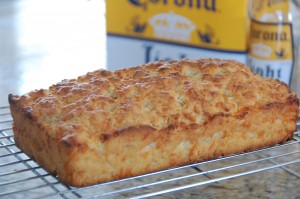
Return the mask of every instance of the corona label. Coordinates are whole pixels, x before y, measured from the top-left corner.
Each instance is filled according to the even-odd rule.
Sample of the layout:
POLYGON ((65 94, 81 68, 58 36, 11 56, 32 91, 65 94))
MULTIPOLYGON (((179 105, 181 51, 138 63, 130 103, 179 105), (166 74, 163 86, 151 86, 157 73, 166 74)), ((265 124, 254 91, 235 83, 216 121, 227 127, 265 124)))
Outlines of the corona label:
POLYGON ((110 0, 106 1, 107 31, 107 41, 108 69, 114 70, 119 68, 142 64, 147 62, 165 59, 197 58, 214 57, 230 59, 235 59, 245 63, 247 54, 247 0, 126 0, 122 1, 118 0, 110 0))

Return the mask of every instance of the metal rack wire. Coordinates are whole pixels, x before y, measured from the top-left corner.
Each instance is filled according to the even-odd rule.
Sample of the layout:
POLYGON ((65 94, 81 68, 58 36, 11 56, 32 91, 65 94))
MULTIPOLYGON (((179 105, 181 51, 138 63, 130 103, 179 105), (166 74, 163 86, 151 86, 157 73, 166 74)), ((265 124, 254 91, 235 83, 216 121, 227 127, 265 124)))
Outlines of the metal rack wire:
POLYGON ((219 186, 222 181, 233 179, 264 172, 275 169, 279 169, 293 176, 300 182, 300 169, 294 169, 300 167, 300 143, 299 120, 297 125, 298 129, 293 139, 284 144, 251 152, 224 157, 214 160, 174 168, 162 171, 144 175, 82 188, 71 187, 59 181, 56 177, 51 175, 16 147, 13 137, 12 126, 12 119, 9 111, 9 107, 0 107, 0 197, 11 198, 24 198, 24 195, 33 198, 83 198, 108 197, 112 198, 121 197, 143 198, 173 193, 182 190, 210 185, 219 186))

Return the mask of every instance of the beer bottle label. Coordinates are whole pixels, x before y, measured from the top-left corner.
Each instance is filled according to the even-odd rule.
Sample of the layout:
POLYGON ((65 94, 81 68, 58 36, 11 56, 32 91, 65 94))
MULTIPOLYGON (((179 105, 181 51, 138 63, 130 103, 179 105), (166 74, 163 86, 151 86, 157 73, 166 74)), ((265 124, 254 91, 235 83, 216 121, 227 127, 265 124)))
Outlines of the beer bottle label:
POLYGON ((289 85, 290 84, 291 76, 293 65, 293 46, 292 28, 290 23, 281 23, 283 22, 276 23, 260 22, 253 19, 251 20, 249 40, 248 58, 247 62, 250 67, 254 73, 259 74, 265 77, 275 78, 280 80, 284 82, 289 85))

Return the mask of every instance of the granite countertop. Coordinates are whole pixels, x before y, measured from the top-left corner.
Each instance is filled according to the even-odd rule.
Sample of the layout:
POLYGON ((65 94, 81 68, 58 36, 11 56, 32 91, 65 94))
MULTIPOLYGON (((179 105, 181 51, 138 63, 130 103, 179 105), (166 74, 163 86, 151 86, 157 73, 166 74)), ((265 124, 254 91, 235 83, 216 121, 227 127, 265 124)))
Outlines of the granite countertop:
MULTIPOLYGON (((58 4, 50 0, 37 1, 29 0, 2 0, 0 4, 0 107, 8 106, 7 97, 9 93, 18 94, 23 94, 31 90, 39 88, 45 88, 63 79, 74 77, 99 68, 99 66, 105 67, 106 54, 105 49, 105 22, 104 13, 105 1, 97 0, 83 1, 72 1, 72 5, 67 1, 62 1, 58 4), (103 24, 101 26, 94 24, 103 24)), ((295 198, 300 199, 300 164, 296 163, 284 168, 278 168, 226 180, 158 196, 155 198, 276 198, 280 199, 287 198, 295 198)), ((168 177, 195 174, 201 170, 206 171, 236 164, 247 161, 253 161, 276 154, 300 150, 299 143, 294 145, 271 151, 233 158, 226 160, 200 165, 196 168, 189 168, 165 174, 168 177)), ((265 161, 258 163, 217 172, 191 179, 189 183, 194 183, 204 180, 204 181, 224 176, 233 175, 250 170, 262 168, 275 165, 271 162, 265 161)), ((279 162, 300 159, 300 154, 296 153, 287 160, 282 158, 274 159, 279 162)), ((106 185, 103 190, 117 190, 121 187, 106 185)), ((179 180, 175 182, 176 187, 185 185, 187 181, 179 180)), ((0 175, 0 185, 5 182, 11 180, 0 175)), ((9 159, 0 157, 0 165, 6 163, 9 159)), ((130 186, 143 180, 129 182, 126 186, 130 186)), ((155 182, 164 177, 156 176, 151 182, 155 182)), ((0 174, 6 171, 5 168, 0 168, 0 174)), ((6 190, 0 189, 0 195, 6 190)), ((28 198, 31 198, 33 193, 29 193, 28 198)), ((28 182, 18 186, 24 186, 28 182)), ((11 168, 7 167, 7 172, 11 168)), ((126 197, 130 195, 122 194, 126 197)), ((21 194, 20 198, 25 197, 21 194)))

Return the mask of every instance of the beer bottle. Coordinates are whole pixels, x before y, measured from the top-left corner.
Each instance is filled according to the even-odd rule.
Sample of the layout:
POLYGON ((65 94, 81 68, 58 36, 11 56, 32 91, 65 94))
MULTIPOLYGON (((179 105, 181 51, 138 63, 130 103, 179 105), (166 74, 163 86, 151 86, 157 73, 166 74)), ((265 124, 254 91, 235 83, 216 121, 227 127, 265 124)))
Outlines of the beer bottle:
POLYGON ((289 4, 289 0, 278 0, 274 1, 270 0, 249 0, 249 7, 250 29, 249 35, 248 46, 247 66, 251 67, 252 71, 265 77, 274 78, 278 79, 290 85, 293 68, 294 56, 293 48, 292 21, 289 4))

